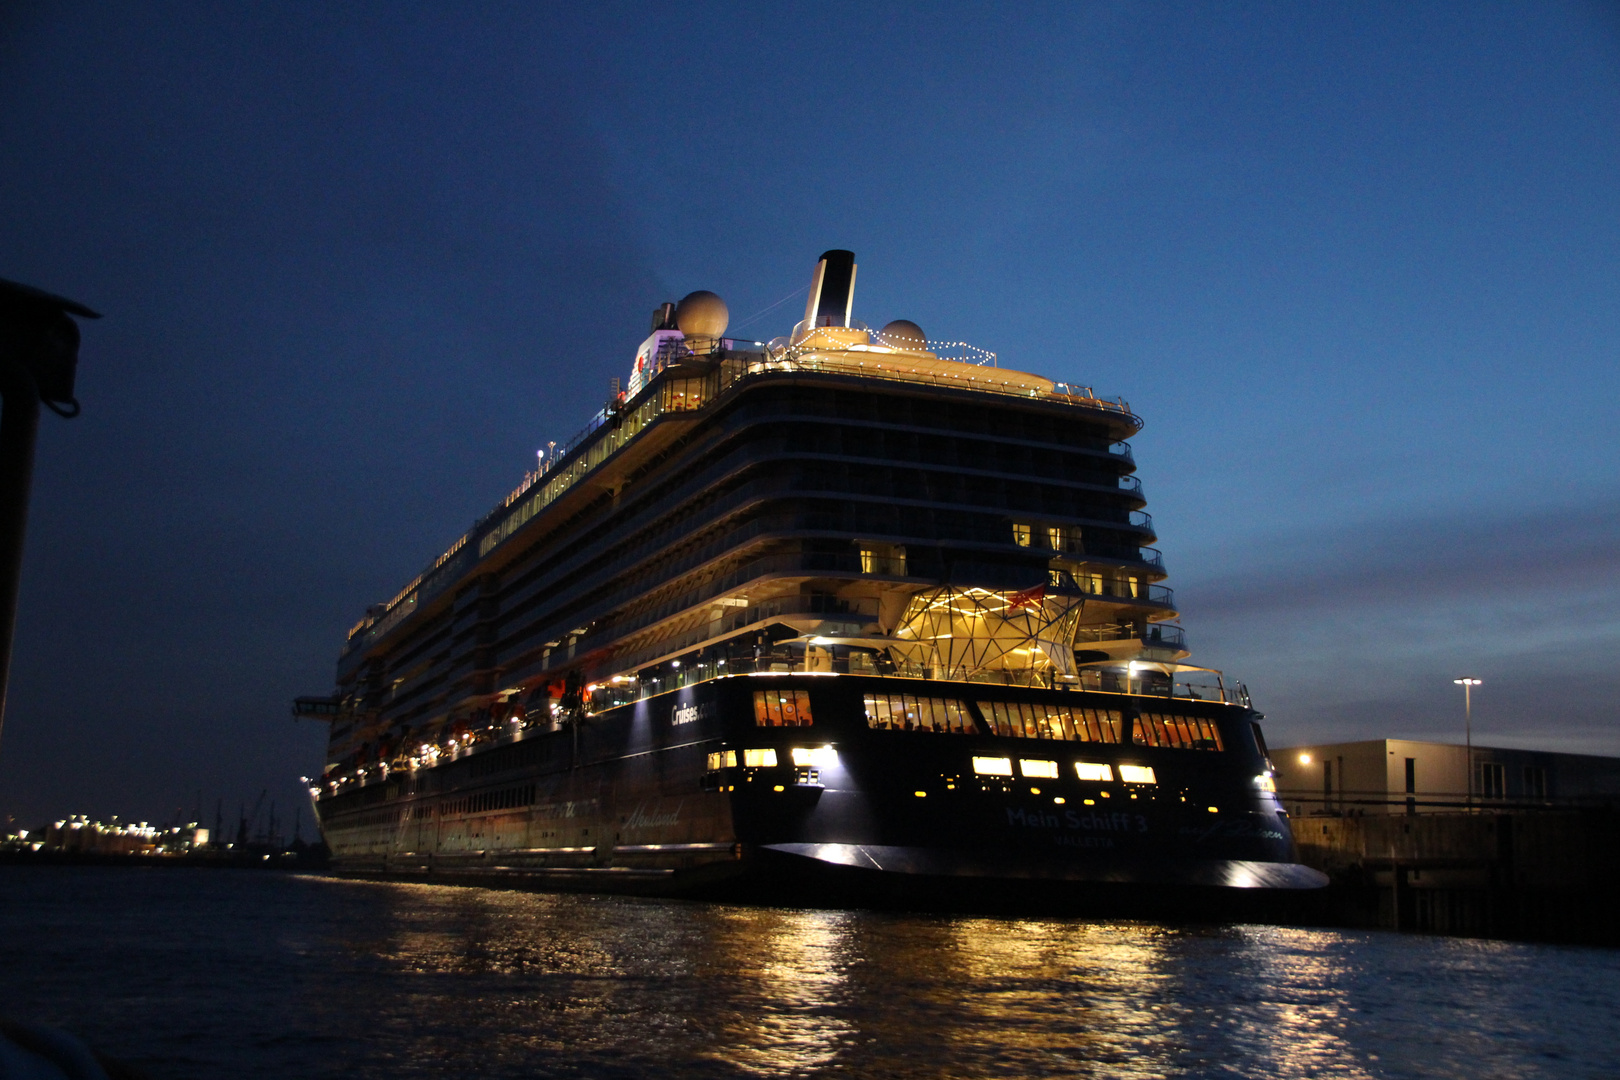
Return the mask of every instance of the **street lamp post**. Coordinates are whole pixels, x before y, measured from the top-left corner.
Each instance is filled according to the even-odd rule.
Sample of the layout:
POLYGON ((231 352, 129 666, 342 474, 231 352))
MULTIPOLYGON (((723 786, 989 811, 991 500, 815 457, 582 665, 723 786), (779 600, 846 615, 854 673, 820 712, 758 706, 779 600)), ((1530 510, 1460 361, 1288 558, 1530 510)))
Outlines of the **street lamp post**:
POLYGON ((1465 694, 1465 725, 1467 754, 1466 771, 1466 808, 1471 813, 1472 805, 1473 767, 1471 732, 1471 688, 1482 684, 1482 680, 1470 677, 1454 679, 1454 684, 1463 686, 1465 694))

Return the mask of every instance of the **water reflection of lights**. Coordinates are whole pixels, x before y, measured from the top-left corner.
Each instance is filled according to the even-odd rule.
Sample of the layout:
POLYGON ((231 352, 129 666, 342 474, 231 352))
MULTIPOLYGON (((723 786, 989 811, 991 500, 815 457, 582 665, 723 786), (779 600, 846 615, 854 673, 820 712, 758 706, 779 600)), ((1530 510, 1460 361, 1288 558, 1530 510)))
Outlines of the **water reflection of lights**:
POLYGON ((829 1065, 853 1041, 858 1029, 848 1014, 849 924, 856 919, 852 912, 749 910, 732 913, 729 928, 743 946, 737 957, 753 955, 755 963, 742 965, 735 973, 739 980, 756 984, 750 996, 759 1004, 756 1010, 738 1010, 726 1032, 725 1045, 715 1048, 713 1056, 738 1069, 761 1075, 795 1074, 829 1065))
POLYGON ((787 1076, 831 1074, 939 1078, 964 1076, 1317 1077, 1363 1080, 1398 1059, 1422 1064, 1401 1074, 1442 1077, 1537 1075, 1543 1044, 1562 1055, 1608 1053, 1612 1018, 1603 1003, 1620 994, 1620 968, 1535 947, 1246 926, 1187 926, 810 911, 308 879, 348 897, 321 910, 349 912, 331 940, 348 957, 322 961, 342 995, 321 994, 316 1013, 386 1044, 390 1061, 489 1076, 637 1074, 787 1076), (1580 1009, 1591 1031, 1570 1047, 1544 1034, 1580 1009), (1513 1063, 1516 1068, 1478 1069, 1487 1059, 1513 1063))
POLYGON ((957 979, 982 988, 972 998, 973 1016, 965 1017, 956 1054, 965 1059, 982 1056, 1019 1063, 1029 1073, 1088 1072, 1102 1065, 1110 1077, 1162 1077, 1171 1069, 1178 1047, 1176 1023, 1164 1013, 1166 932, 1160 928, 1127 924, 1093 924, 1062 921, 970 922, 960 924, 956 951, 964 963, 957 979), (989 1044, 985 1033, 997 1031, 999 1045, 989 1044))
POLYGON ((1349 986, 1354 965, 1342 935, 1326 932, 1257 926, 1237 928, 1232 960, 1254 974, 1256 985, 1266 991, 1233 1004, 1237 1027, 1230 1037, 1262 1074, 1282 1076, 1330 1076, 1361 1079, 1373 1075, 1359 1065, 1345 1032, 1357 1010, 1350 1002, 1349 986))

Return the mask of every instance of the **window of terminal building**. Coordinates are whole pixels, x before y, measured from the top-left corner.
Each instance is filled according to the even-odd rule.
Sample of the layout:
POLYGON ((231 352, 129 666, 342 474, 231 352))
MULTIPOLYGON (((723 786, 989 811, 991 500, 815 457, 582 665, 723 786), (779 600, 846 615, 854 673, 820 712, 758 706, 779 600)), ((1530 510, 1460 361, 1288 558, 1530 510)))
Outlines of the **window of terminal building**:
POLYGON ((929 731, 939 733, 976 734, 976 728, 963 702, 953 699, 918 697, 908 694, 866 694, 864 698, 865 712, 869 727, 880 730, 929 731))
POLYGON ((1478 764, 1476 774, 1476 791, 1482 799, 1501 799, 1505 797, 1505 766, 1501 763, 1483 762, 1478 764))
POLYGON ((1538 766, 1523 766, 1524 797, 1531 799, 1547 799, 1547 787, 1546 770, 1538 766))
POLYGON ((755 691, 754 703, 756 726, 769 727, 784 727, 811 726, 813 721, 808 691, 800 689, 755 691))
POLYGON ((1218 726, 1211 720, 1158 712, 1143 712, 1134 727, 1134 741, 1139 744, 1163 748, 1207 750, 1218 751, 1224 749, 1218 726))
POLYGON ((1119 743, 1123 716, 1119 710, 1077 707, 1061 704, 1035 704, 1019 702, 988 702, 980 705, 995 734, 1009 737, 1049 739, 1082 742, 1119 743))

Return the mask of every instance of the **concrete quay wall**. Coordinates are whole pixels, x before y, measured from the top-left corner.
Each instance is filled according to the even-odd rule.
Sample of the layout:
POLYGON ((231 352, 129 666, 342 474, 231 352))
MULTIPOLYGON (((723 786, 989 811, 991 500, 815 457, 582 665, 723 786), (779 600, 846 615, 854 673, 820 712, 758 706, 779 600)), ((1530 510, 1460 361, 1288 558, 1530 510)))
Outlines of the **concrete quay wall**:
POLYGON ((1293 821, 1301 861, 1329 875, 1332 884, 1314 900, 1313 921, 1336 925, 1390 928, 1404 931, 1620 946, 1620 812, 1610 809, 1589 810, 1444 813, 1411 815, 1309 816, 1293 821))

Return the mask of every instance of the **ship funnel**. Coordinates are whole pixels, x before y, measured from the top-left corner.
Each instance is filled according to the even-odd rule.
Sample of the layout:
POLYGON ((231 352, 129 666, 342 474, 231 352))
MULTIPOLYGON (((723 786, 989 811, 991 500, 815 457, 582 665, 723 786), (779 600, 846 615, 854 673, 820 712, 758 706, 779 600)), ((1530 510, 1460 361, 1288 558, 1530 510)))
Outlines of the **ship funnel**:
POLYGON ((856 268, 854 252, 835 248, 823 253, 813 275, 803 326, 806 332, 818 327, 846 327, 850 324, 856 268))

